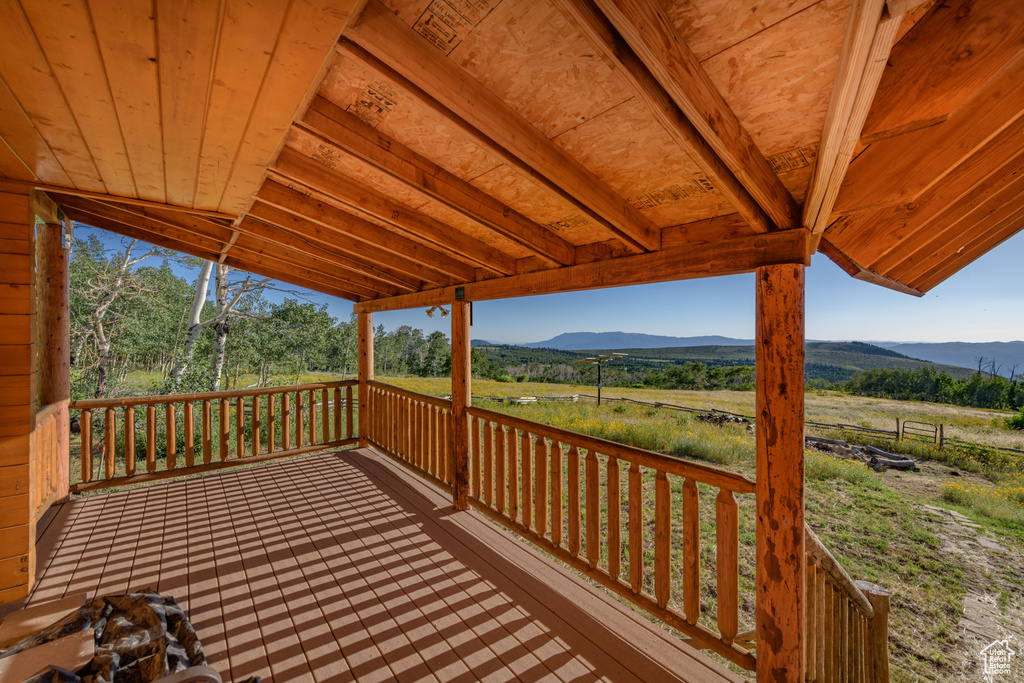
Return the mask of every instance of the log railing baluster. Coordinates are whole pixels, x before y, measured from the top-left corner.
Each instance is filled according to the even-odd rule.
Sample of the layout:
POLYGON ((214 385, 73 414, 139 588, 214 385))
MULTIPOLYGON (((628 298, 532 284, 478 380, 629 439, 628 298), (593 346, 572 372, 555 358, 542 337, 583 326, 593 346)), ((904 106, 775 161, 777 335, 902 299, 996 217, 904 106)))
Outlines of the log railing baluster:
POLYGON ((580 459, 578 447, 570 444, 568 459, 568 490, 567 494, 568 512, 568 543, 570 555, 575 558, 579 555, 581 547, 581 509, 580 486, 580 459))
POLYGON ((297 391, 295 394, 295 447, 299 448, 303 447, 304 429, 304 403, 303 392, 297 391))
POLYGON ((150 403, 147 407, 146 465, 148 474, 153 474, 156 470, 156 406, 150 403))
POLYGON ((183 425, 185 444, 185 466, 191 468, 194 464, 194 415, 193 417, 194 406, 192 402, 186 401, 183 406, 183 425))
POLYGON ((104 437, 104 476, 107 480, 114 479, 116 459, 116 416, 114 408, 108 407, 105 412, 104 437))
MULTIPOLYGON (((324 387, 321 391, 321 405, 322 417, 321 421, 322 443, 326 444, 331 442, 330 427, 330 405, 328 389, 324 387)), ((338 434, 337 428, 334 434, 338 434)))
POLYGON ((166 465, 168 470, 174 470, 176 466, 176 411, 173 403, 167 403, 165 407, 166 452, 166 465))
POLYGON ((621 527, 620 516, 621 506, 620 471, 618 459, 614 457, 609 457, 607 463, 607 480, 606 484, 607 498, 608 550, 608 573, 613 580, 618 580, 621 569, 621 527))
POLYGON ((135 413, 134 406, 129 405, 125 407, 124 418, 125 467, 126 476, 130 477, 135 475, 136 469, 135 444, 135 413))
POLYGON ((281 433, 283 449, 286 451, 291 449, 291 414, 290 397, 287 392, 282 395, 282 428, 281 433))
POLYGON ((525 430, 521 433, 520 444, 520 455, 521 477, 520 486, 522 521, 523 526, 529 529, 533 521, 533 448, 532 435, 525 430))
POLYGON ((202 401, 202 439, 203 463, 207 465, 212 462, 212 417, 211 402, 209 398, 202 401))
POLYGON ((563 487, 563 455, 561 442, 553 441, 551 449, 551 498, 550 502, 551 510, 551 535, 552 543, 557 547, 561 547, 563 539, 563 497, 562 493, 563 487))
POLYGON ((589 449, 585 458, 586 513, 586 550, 587 560, 591 569, 595 569, 600 559, 600 512, 599 489, 599 462, 596 453, 593 449, 589 449))
POLYGON ((235 411, 235 429, 236 457, 241 458, 245 457, 245 415, 244 411, 245 407, 244 399, 240 397, 236 400, 235 411))
POLYGON ((220 430, 219 433, 219 457, 222 462, 228 461, 229 455, 230 429, 230 405, 227 398, 222 398, 220 402, 219 419, 220 430))
POLYGON ((683 532, 684 558, 683 577, 684 611, 687 623, 696 624, 700 615, 700 539, 699 494, 696 480, 688 476, 683 485, 683 532))
MULTIPOLYGON (((482 424, 483 444, 483 474, 484 488, 480 497, 487 506, 497 506, 499 512, 504 512, 504 496, 499 493, 500 503, 495 503, 493 455, 493 427, 491 422, 484 420, 482 424)), ((504 483, 499 477, 497 485, 498 491, 502 489, 504 483)))
MULTIPOLYGON (((509 487, 508 493, 509 515, 513 521, 518 520, 520 513, 520 492, 519 447, 518 431, 514 428, 510 428, 507 433, 506 444, 507 449, 506 453, 507 461, 506 473, 509 487)), ((501 430, 504 435, 504 427, 501 430)))
POLYGON ((81 476, 84 483, 90 483, 93 479, 92 442, 92 411, 89 409, 82 409, 80 416, 81 440, 81 452, 80 456, 81 464, 81 476))
POLYGON ((251 406, 251 421, 252 435, 251 439, 252 447, 252 455, 256 456, 260 455, 261 447, 261 402, 259 394, 252 397, 251 406))
POLYGON ((723 641, 727 644, 731 644, 738 631, 738 522, 737 505, 732 493, 727 489, 721 489, 716 501, 716 559, 717 581, 717 625, 723 641))
POLYGON ((543 537, 547 534, 548 520, 548 446, 546 440, 538 435, 535 446, 535 470, 534 475, 535 483, 534 487, 535 507, 535 528, 539 536, 543 537))
POLYGON ((631 463, 628 473, 629 505, 629 544, 630 584, 633 594, 640 594, 643 590, 644 577, 643 540, 643 504, 642 477, 639 464, 635 461, 631 463))
MULTIPOLYGON (((671 528, 671 494, 670 483, 666 473, 658 470, 655 477, 655 595, 658 606, 663 608, 667 605, 670 594, 671 528)), ((684 587, 684 596, 687 595, 684 587)))
POLYGON ((495 425, 493 431, 490 427, 488 422, 486 428, 488 436, 493 437, 494 445, 495 497, 495 507, 499 513, 505 513, 506 509, 510 510, 508 514, 514 521, 516 513, 511 508, 510 488, 511 484, 507 479, 506 441, 505 428, 501 425, 495 425))

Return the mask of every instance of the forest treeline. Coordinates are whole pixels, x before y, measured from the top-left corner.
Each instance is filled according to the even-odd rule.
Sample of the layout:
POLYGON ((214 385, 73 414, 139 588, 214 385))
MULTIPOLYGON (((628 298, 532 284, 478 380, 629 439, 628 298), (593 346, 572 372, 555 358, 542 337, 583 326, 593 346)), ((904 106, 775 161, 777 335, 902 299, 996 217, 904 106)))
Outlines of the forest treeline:
POLYGON ((844 385, 845 390, 854 394, 899 400, 909 400, 942 403, 969 407, 1015 410, 1024 405, 1024 383, 997 375, 989 375, 978 372, 969 377, 957 379, 927 366, 913 370, 894 368, 867 370, 859 373, 844 385))

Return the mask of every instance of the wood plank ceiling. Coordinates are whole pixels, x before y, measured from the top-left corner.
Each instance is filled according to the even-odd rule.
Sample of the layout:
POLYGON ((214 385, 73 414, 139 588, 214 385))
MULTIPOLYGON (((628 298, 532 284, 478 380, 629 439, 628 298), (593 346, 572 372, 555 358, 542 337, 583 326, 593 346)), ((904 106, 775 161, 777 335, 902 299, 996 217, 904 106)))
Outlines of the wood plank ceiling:
POLYGON ((742 272, 767 263, 804 262, 819 248, 855 277, 920 295, 1024 226, 1024 144, 1024 17, 1013 0, 700 0, 350 0, 247 0, 197 1, 4 0, 0 13, 0 184, 45 189, 75 220, 377 307, 409 306, 461 297, 480 299, 742 272))

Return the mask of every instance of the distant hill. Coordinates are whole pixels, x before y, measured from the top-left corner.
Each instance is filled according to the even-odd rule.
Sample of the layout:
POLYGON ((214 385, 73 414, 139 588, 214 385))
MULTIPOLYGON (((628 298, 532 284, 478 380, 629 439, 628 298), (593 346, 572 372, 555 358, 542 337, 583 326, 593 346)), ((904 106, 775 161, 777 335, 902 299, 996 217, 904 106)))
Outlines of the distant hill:
POLYGON ((531 348, 542 348, 566 350, 589 350, 594 349, 609 350, 626 348, 639 349, 704 346, 741 346, 752 345, 755 341, 717 336, 678 337, 620 332, 575 332, 561 334, 549 340, 522 344, 520 346, 531 348))
POLYGON ((1016 365, 1016 374, 1024 374, 1024 341, 992 342, 901 343, 887 346, 893 350, 911 357, 934 362, 977 369, 979 356, 985 358, 984 370, 989 372, 989 364, 993 359, 1000 374, 1008 377, 1012 368, 1016 365))
MULTIPOLYGON (((845 382, 859 371, 878 368, 897 368, 914 369, 928 365, 958 378, 973 374, 969 368, 946 365, 914 359, 895 351, 860 342, 808 342, 806 346, 806 375, 808 380, 822 380, 830 382, 845 382)), ((609 369, 619 368, 624 372, 639 373, 663 369, 669 364, 681 365, 686 362, 698 362, 713 367, 724 367, 755 364, 755 351, 752 342, 745 345, 728 344, 724 345, 681 346, 651 348, 602 346, 597 349, 602 353, 614 351, 629 354, 608 364, 609 369)), ((490 359, 504 367, 508 366, 570 364, 596 352, 586 349, 560 349, 547 346, 534 348, 514 345, 481 345, 490 359)), ((656 338, 652 335, 625 335, 656 338)))

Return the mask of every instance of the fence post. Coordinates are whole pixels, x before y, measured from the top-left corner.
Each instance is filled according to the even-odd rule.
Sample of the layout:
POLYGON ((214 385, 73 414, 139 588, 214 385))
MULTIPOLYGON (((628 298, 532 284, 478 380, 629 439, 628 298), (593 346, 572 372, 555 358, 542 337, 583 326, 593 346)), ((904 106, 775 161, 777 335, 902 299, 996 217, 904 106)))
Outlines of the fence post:
POLYGON ((944 440, 944 425, 939 423, 939 431, 938 446, 940 449, 943 448, 944 440))
POLYGON ((863 592, 872 606, 874 613, 870 626, 871 641, 870 645, 873 675, 872 682, 877 683, 889 683, 890 679, 888 655, 888 636, 889 592, 877 585, 866 581, 856 581, 855 585, 863 592))

